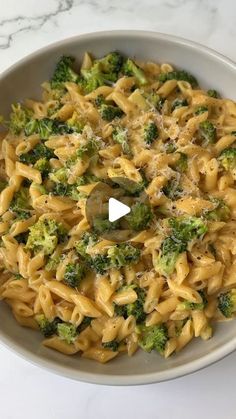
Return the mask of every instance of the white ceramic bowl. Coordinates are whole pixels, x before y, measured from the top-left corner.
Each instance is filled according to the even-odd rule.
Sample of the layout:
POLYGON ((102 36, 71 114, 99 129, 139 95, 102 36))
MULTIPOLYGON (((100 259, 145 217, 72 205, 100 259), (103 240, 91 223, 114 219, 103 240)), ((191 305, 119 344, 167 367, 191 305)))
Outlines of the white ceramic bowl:
MULTIPOLYGON (((195 43, 171 36, 156 33, 139 31, 110 31, 90 34, 71 38, 49 46, 38 51, 23 59, 1 75, 0 80, 0 114, 8 115, 10 104, 31 97, 35 98, 40 97, 40 84, 49 78, 59 57, 64 54, 74 55, 80 62, 85 51, 89 51, 98 57, 112 50, 118 50, 129 56, 134 56, 146 60, 152 60, 160 62, 168 62, 180 68, 186 69, 195 75, 202 86, 208 88, 216 88, 221 94, 236 100, 236 65, 228 59, 213 51, 195 43)), ((18 326, 5 303, 0 303, 0 341, 15 352, 30 362, 61 375, 77 380, 100 384, 121 385, 132 385, 158 382, 175 378, 198 370, 219 360, 233 351, 236 347, 236 325, 234 321, 217 325, 212 339, 206 342, 196 339, 180 353, 165 360, 155 353, 147 354, 140 350, 131 358, 124 356, 120 357, 105 365, 101 365, 78 356, 69 357, 43 347, 41 343, 42 338, 40 333, 18 326)))

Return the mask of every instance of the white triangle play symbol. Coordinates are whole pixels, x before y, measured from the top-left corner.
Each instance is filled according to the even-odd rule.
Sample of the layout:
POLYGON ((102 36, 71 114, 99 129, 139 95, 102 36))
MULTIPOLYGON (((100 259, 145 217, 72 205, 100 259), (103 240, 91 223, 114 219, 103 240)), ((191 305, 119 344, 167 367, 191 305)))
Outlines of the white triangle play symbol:
POLYGON ((108 206, 109 214, 109 221, 112 222, 113 222, 130 213, 130 207, 117 200, 113 198, 109 198, 108 206))

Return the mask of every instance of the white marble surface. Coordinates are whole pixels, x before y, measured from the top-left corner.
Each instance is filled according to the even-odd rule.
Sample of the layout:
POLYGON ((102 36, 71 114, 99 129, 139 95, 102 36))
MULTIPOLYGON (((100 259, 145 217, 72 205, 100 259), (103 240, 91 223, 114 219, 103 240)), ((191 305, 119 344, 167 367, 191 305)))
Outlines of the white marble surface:
MULTIPOLYGON (((0 419, 63 419, 67 418, 74 419, 117 419, 121 417, 131 419, 190 419, 208 418, 221 419, 234 419, 236 407, 235 390, 236 352, 219 363, 193 375, 170 382, 146 386, 124 388, 104 387, 74 382, 41 370, 20 359, 0 346, 0 419)), ((236 10, 236 0, 89 0, 0 0, 0 72, 19 59, 38 48, 65 37, 87 32, 110 29, 148 29, 182 36, 210 46, 236 60, 235 38, 236 32, 235 20, 236 10)))

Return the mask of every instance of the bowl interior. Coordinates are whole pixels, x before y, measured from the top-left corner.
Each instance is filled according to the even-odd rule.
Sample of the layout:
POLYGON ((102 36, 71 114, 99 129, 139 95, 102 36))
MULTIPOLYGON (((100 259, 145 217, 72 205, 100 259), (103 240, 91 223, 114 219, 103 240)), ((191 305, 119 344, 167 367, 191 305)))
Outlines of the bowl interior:
MULTIPOLYGON (((57 59, 63 54, 75 56, 79 65, 85 51, 89 51, 96 56, 100 56, 110 51, 118 50, 127 55, 150 61, 167 62, 191 72, 196 76, 201 86, 208 88, 215 88, 224 96, 236 99, 236 86, 235 82, 236 66, 228 60, 211 51, 186 41, 158 34, 141 32, 115 31, 108 33, 99 33, 73 38, 51 46, 32 55, 14 66, 0 77, 0 114, 7 115, 10 109, 10 104, 26 98, 40 99, 40 86, 43 81, 48 80, 55 66, 57 59)), ((154 353, 146 354, 140 351, 132 359, 125 356, 119 358, 105 365, 101 365, 78 356, 68 357, 41 346, 41 336, 37 332, 22 328, 17 325, 6 305, 1 302, 0 307, 1 326, 0 331, 0 340, 26 358, 40 365, 72 378, 91 382, 107 384, 134 384, 154 382, 172 378, 191 372, 219 359, 236 348, 235 327, 234 321, 216 325, 213 339, 207 342, 197 339, 181 352, 166 360, 154 353)))

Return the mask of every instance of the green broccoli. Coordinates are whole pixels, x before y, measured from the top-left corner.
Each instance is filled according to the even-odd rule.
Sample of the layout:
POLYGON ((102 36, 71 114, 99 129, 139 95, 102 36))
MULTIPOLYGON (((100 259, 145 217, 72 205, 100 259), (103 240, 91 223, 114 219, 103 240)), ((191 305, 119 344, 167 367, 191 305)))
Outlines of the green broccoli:
POLYGON ((40 171, 42 175, 43 178, 47 177, 50 171, 50 164, 46 157, 45 157, 38 159, 34 166, 34 168, 40 171))
POLYGON ((97 255, 92 257, 90 260, 90 265, 94 271, 101 275, 104 274, 111 266, 110 261, 107 255, 101 254, 97 254, 97 255))
POLYGON ((236 289, 231 289, 231 290, 225 293, 219 295, 218 300, 218 307, 221 312, 224 316, 224 317, 228 318, 232 317, 234 313, 236 310, 236 289))
POLYGON ((19 157, 20 162, 21 162, 25 164, 34 164, 40 159, 45 158, 47 161, 55 156, 52 150, 45 146, 44 144, 40 143, 41 144, 37 144, 33 149, 26 153, 22 153, 19 157))
POLYGON ((223 200, 215 198, 213 198, 212 197, 211 202, 215 204, 215 209, 205 212, 205 215, 206 219, 214 221, 227 221, 230 217, 231 213, 230 209, 223 200))
POLYGON ((19 103, 12 105, 12 111, 10 114, 9 129, 13 134, 18 135, 21 133, 31 118, 31 117, 33 113, 30 109, 28 109, 19 103))
POLYGON ((139 346, 145 351, 148 352, 152 352, 150 351, 155 350, 161 354, 164 352, 166 344, 168 340, 168 331, 165 325, 163 324, 161 325, 156 325, 147 327, 145 326, 140 326, 139 342, 139 346))
POLYGON ((80 255, 83 259, 87 259, 89 255, 87 253, 88 248, 93 246, 98 242, 98 238, 96 234, 94 233, 89 232, 85 232, 82 236, 81 238, 75 245, 76 250, 79 256, 80 255))
POLYGON ((31 119, 26 125, 24 130, 26 136, 34 134, 38 134, 41 140, 47 140, 50 136, 55 135, 60 135, 71 134, 75 132, 80 133, 83 129, 83 124, 73 118, 72 118, 65 122, 62 122, 57 119, 44 118, 40 119, 31 119))
POLYGON ((78 287, 82 279, 84 278, 85 274, 85 268, 83 264, 79 263, 70 263, 68 264, 67 264, 64 275, 64 282, 71 287, 74 288, 78 287))
POLYGON ((112 135, 112 137, 113 141, 121 145, 122 149, 124 153, 125 154, 129 155, 131 151, 130 148, 128 141, 128 133, 126 128, 121 127, 117 127, 113 130, 112 135))
POLYGON ((110 222, 107 218, 101 217, 95 217, 93 220, 93 227, 96 233, 98 234, 102 234, 108 231, 117 229, 119 226, 119 222, 110 222))
POLYGON ((204 291, 200 290, 199 293, 202 299, 202 302, 198 303, 196 303, 189 301, 186 300, 177 305, 177 309, 180 310, 204 310, 208 303, 208 301, 207 299, 204 291))
POLYGON ((149 82, 148 81, 143 70, 129 58, 124 62, 123 69, 123 71, 125 75, 135 77, 139 85, 145 85, 149 82))
POLYGON ((108 342, 102 343, 102 346, 107 349, 109 349, 115 352, 117 351, 119 346, 119 342, 115 340, 113 340, 108 342))
POLYGON ((194 113, 196 114, 194 115, 199 115, 203 113, 208 112, 208 108, 206 106, 202 105, 203 106, 199 106, 196 108, 194 113))
POLYGON ((162 189, 162 191, 169 199, 174 200, 178 199, 181 195, 183 191, 183 190, 180 185, 179 181, 175 178, 171 179, 170 179, 162 189))
POLYGON ((126 194, 128 194, 132 196, 139 196, 140 193, 144 190, 148 183, 147 179, 145 177, 141 171, 139 172, 143 175, 142 177, 142 181, 138 182, 135 182, 131 180, 128 178, 121 177, 117 177, 111 178, 111 179, 114 184, 118 184, 121 188, 125 190, 126 194))
POLYGON ((40 330, 45 337, 49 337, 55 334, 56 334, 57 330, 58 322, 59 324, 60 320, 59 318, 55 318, 53 321, 49 321, 45 316, 44 314, 39 314, 35 316, 35 319, 39 326, 40 330))
POLYGON ((182 253, 187 250, 188 243, 194 239, 199 238, 204 235, 207 231, 207 226, 200 218, 194 217, 182 218, 184 217, 177 217, 169 219, 169 224, 172 230, 170 236, 165 238, 161 245, 160 254, 157 260, 155 268, 160 273, 168 276, 173 273, 178 256, 182 253))
POLYGON ((112 74, 116 76, 116 78, 117 78, 123 64, 123 59, 122 55, 119 52, 116 51, 109 53, 102 58, 94 61, 95 64, 99 63, 99 65, 103 73, 108 74, 112 74))
POLYGON ((82 69, 81 72, 84 82, 85 91, 89 93, 90 92, 103 85, 109 85, 114 83, 118 80, 118 75, 122 66, 123 61, 123 57, 117 52, 111 52, 102 58, 94 61, 93 66, 89 69, 82 69))
POLYGON ((176 150, 176 145, 173 141, 169 140, 167 140, 169 141, 165 143, 165 150, 167 154, 171 154, 175 152, 176 150))
POLYGON ((209 121, 208 120, 200 122, 199 127, 200 136, 205 140, 206 144, 210 144, 215 143, 216 139, 216 127, 209 121))
POLYGON ((153 107, 160 112, 162 109, 165 102, 165 98, 160 97, 157 93, 153 91, 153 92, 150 93, 145 95, 146 100, 149 104, 152 108, 153 107))
POLYGON ((233 148, 229 147, 222 151, 218 158, 219 161, 223 168, 227 171, 233 171, 236 167, 236 148, 233 148))
POLYGON ((218 92, 214 89, 209 89, 207 92, 208 96, 214 98, 220 98, 220 96, 218 92))
POLYGON ((137 203, 133 205, 129 214, 125 217, 128 222, 130 228, 136 231, 140 231, 146 229, 149 225, 153 218, 153 214, 149 205, 142 203, 137 202, 137 203))
POLYGON ((159 256, 155 267, 157 271, 161 273, 162 275, 166 275, 168 276, 173 273, 178 256, 185 251, 186 251, 187 247, 187 246, 186 242, 179 242, 174 238, 170 237, 166 237, 168 238, 165 238, 161 245, 161 251, 159 256))
POLYGON ((207 231, 207 226, 205 222, 200 218, 199 218, 192 216, 190 216, 185 218, 183 217, 178 217, 169 219, 169 224, 172 229, 172 233, 171 236, 180 241, 190 242, 193 239, 202 237, 207 231))
POLYGON ((102 119, 107 121, 110 122, 113 120, 113 119, 122 117, 123 113, 121 109, 117 106, 112 105, 108 104, 102 104, 100 108, 99 109, 100 114, 102 119))
POLYGON ((69 344, 73 343, 77 335, 76 327, 73 324, 65 322, 62 322, 57 324, 57 331, 59 338, 66 341, 69 344))
POLYGON ((172 112, 176 109, 181 107, 188 106, 188 103, 186 99, 175 99, 172 103, 172 112))
POLYGON ((179 154, 179 159, 172 165, 173 169, 181 173, 185 172, 188 168, 188 156, 184 153, 180 152, 176 152, 179 154))
POLYGON ((133 303, 128 304, 125 306, 119 306, 122 307, 126 307, 126 309, 125 318, 131 315, 133 315, 135 317, 136 321, 137 324, 141 323, 145 320, 146 316, 146 314, 144 311, 145 293, 144 289, 143 289, 139 287, 135 287, 135 292, 137 293, 138 299, 133 303))
POLYGON ((189 73, 184 70, 181 70, 177 71, 173 71, 165 73, 161 73, 159 76, 159 81, 163 82, 163 83, 168 80, 170 80, 185 81, 191 84, 193 86, 191 87, 195 87, 199 84, 198 83, 195 77, 189 73))
POLYGON ((52 89, 60 89, 64 87, 64 83, 67 82, 77 82, 79 77, 77 73, 72 69, 72 66, 74 62, 75 61, 73 57, 67 56, 62 56, 59 60, 57 64, 53 75, 50 82, 51 84, 52 89))
POLYGON ((68 179, 68 169, 64 167, 63 167, 59 169, 57 169, 52 171, 49 176, 50 180, 51 180, 56 183, 66 183, 68 179))
POLYGON ((114 304, 114 313, 116 316, 120 316, 125 318, 125 320, 128 316, 127 313, 127 305, 120 305, 114 304))
POLYGON ((155 140, 158 136, 158 129, 155 123, 153 122, 148 122, 144 127, 144 140, 147 145, 151 145, 155 140))
POLYGON ((91 138, 85 145, 81 145, 78 149, 76 153, 77 157, 82 158, 86 157, 84 156, 91 157, 99 150, 100 146, 100 142, 97 140, 93 138, 91 138))
POLYGON ((16 217, 20 219, 24 219, 28 218, 32 215, 31 214, 30 210, 32 209, 30 205, 30 199, 29 195, 28 188, 22 187, 19 191, 15 193, 9 207, 9 210, 14 213, 16 217))
POLYGON ((34 225, 29 228, 30 231, 26 245, 26 249, 31 250, 36 253, 42 251, 46 255, 52 254, 56 247, 59 242, 65 238, 66 232, 64 226, 56 221, 51 219, 42 219, 37 221, 34 225))
POLYGON ((60 256, 54 256, 52 255, 48 261, 45 267, 46 271, 50 272, 51 271, 56 271, 57 267, 60 262, 61 259, 60 256))
POLYGON ((111 247, 108 250, 108 258, 110 262, 110 267, 113 267, 118 269, 124 266, 128 265, 132 263, 136 263, 140 257, 140 250, 137 248, 128 243, 122 243, 111 247))

